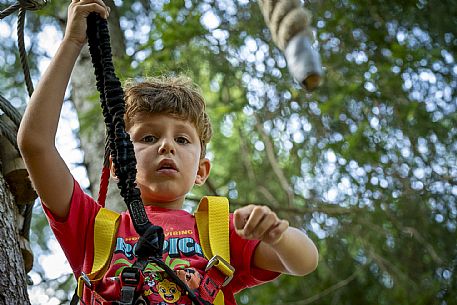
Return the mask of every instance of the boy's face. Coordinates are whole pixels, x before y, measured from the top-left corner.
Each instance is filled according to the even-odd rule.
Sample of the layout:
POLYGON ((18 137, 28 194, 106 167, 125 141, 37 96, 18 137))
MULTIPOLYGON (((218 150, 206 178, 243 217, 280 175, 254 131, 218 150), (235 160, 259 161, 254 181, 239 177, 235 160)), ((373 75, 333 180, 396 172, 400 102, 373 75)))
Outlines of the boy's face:
POLYGON ((133 124, 128 131, 133 142, 137 163, 137 177, 136 181, 141 191, 142 198, 145 205, 153 205, 177 209, 181 208, 186 194, 190 191, 194 184, 203 184, 209 175, 210 163, 206 158, 200 159, 201 149, 200 139, 193 124, 187 121, 178 119, 165 114, 146 113, 140 112, 135 115, 133 124))

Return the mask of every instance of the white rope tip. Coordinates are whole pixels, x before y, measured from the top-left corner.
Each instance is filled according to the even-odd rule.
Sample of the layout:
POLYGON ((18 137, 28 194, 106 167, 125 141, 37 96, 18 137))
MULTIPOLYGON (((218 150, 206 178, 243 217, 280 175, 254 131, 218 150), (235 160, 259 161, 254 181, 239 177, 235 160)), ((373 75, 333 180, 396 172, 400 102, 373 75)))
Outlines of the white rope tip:
POLYGON ((323 72, 322 69, 320 55, 313 47, 310 39, 306 33, 303 32, 296 35, 289 42, 284 50, 284 54, 288 65, 289 71, 294 79, 304 87, 307 91, 311 91, 317 88, 321 84, 323 72))

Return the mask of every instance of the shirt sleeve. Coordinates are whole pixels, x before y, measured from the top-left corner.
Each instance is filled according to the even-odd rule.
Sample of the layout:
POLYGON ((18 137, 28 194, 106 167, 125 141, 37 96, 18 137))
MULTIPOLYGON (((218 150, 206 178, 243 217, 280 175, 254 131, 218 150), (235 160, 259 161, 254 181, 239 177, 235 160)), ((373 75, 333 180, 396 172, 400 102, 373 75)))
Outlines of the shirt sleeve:
POLYGON ((251 287, 262 284, 266 282, 271 281, 278 277, 281 273, 265 270, 254 266, 253 261, 254 253, 260 242, 259 240, 247 240, 240 237, 235 231, 233 223, 233 216, 231 213, 230 218, 230 249, 231 263, 235 268, 234 278, 231 283, 233 283, 232 291, 235 293, 245 288, 251 287))
POLYGON ((82 271, 89 272, 93 261, 93 232, 95 216, 96 216, 101 207, 88 195, 84 193, 77 181, 74 181, 73 193, 72 194, 69 213, 65 219, 55 217, 49 209, 43 203, 42 205, 49 222, 50 226, 63 250, 64 253, 72 269, 75 276, 78 278, 82 271))

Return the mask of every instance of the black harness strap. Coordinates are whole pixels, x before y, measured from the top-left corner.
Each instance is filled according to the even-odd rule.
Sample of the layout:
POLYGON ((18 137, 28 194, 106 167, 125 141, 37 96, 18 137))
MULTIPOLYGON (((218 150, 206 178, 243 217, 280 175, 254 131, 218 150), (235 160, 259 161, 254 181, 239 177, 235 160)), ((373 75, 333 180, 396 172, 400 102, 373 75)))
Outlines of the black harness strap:
MULTIPOLYGON (((123 275, 121 280, 132 283, 137 280, 136 274, 142 272, 149 261, 156 263, 165 270, 170 277, 185 291, 194 304, 201 305, 201 302, 187 285, 177 277, 175 273, 162 260, 162 255, 164 238, 163 229, 159 226, 155 226, 150 223, 141 200, 140 191, 136 184, 136 161, 132 143, 128 134, 125 130, 124 115, 125 111, 124 94, 120 81, 115 74, 112 57, 107 20, 92 12, 87 19, 88 26, 87 31, 89 47, 96 76, 96 85, 99 92, 104 120, 106 127, 107 144, 105 148, 109 150, 105 155, 104 166, 107 162, 106 158, 111 154, 115 167, 115 174, 119 180, 118 187, 131 215, 134 227, 140 238, 135 249, 137 260, 134 264, 132 272, 123 275)), ((121 293, 120 304, 132 304, 136 292, 127 286, 121 293)))

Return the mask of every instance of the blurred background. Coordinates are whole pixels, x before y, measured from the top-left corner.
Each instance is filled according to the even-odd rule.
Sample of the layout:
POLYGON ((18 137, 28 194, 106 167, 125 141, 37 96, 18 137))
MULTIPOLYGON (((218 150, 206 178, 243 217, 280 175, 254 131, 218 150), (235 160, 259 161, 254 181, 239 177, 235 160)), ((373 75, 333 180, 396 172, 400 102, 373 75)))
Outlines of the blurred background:
MULTIPOLYGON (((186 208, 191 210, 203 194, 230 197, 232 210, 248 203, 266 204, 293 225, 306 231, 320 249, 319 269, 305 277, 282 276, 275 282, 238 294, 238 304, 300 305, 311 304, 457 304, 457 248, 456 244, 457 190, 457 63, 457 0, 355 1, 351 0, 305 1, 304 5, 312 12, 316 47, 321 55, 325 76, 322 86, 312 93, 305 92, 289 75, 283 54, 274 46, 256 1, 240 0, 192 1, 105 0, 112 8, 109 22, 116 69, 119 79, 173 73, 186 73, 202 87, 215 132, 208 151, 213 167, 208 183, 190 193, 186 208)), ((96 197, 103 156, 104 127, 89 56, 83 54, 75 68, 64 106, 57 144, 73 173, 87 191, 96 197)), ((75 281, 38 204, 34 206, 30 240, 35 258, 28 289, 32 304, 67 304, 74 291, 75 281)), ((63 36, 68 1, 51 1, 41 10, 27 13, 25 40, 33 80, 36 84, 63 36)), ((0 93, 22 112, 28 100, 18 54, 15 30, 17 18, 15 14, 0 21, 0 93)), ((121 210, 115 190, 111 190, 109 200, 114 209, 121 210)), ((0 10, 12 4, 10 0, 0 0, 0 10)))

